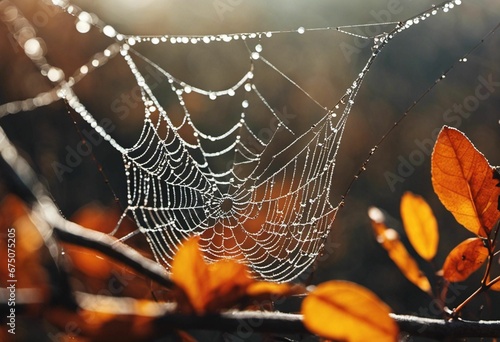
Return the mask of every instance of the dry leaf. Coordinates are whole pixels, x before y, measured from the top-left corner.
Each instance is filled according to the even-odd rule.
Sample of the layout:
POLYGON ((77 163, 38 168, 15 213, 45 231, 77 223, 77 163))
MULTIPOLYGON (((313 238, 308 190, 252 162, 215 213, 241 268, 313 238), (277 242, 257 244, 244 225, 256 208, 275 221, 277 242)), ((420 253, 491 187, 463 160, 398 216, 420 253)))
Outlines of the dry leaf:
POLYGON ((458 282, 466 279, 484 263, 488 256, 488 249, 485 247, 481 238, 470 238, 457 245, 448 255, 443 266, 443 277, 451 282, 458 282))
POLYGON ((185 242, 179 249, 174 258, 172 264, 171 273, 172 271, 171 279, 177 286, 183 290, 190 302, 194 310, 199 313, 204 313, 206 304, 210 295, 210 290, 207 285, 209 277, 209 273, 208 266, 203 259, 203 255, 199 249, 198 244, 199 237, 193 237, 185 242))
POLYGON ((312 332, 322 337, 336 340, 349 341, 396 341, 398 334, 398 326, 389 315, 391 309, 368 289, 353 283, 341 281, 330 281, 320 285, 304 299, 301 310, 305 326, 312 332))
MULTIPOLYGON (((500 281, 496 281, 495 283, 491 284, 491 277, 489 274, 487 277, 487 284, 491 290, 496 291, 500 291, 500 281)), ((495 278, 492 280, 496 280, 496 276, 495 278)))
POLYGON ((389 256, 398 267, 405 277, 418 287, 423 291, 432 295, 430 282, 420 269, 416 261, 411 256, 399 238, 399 234, 393 229, 387 228, 384 222, 385 218, 382 212, 377 208, 371 207, 368 212, 377 240, 383 247, 388 252, 389 256))
POLYGON ((453 128, 444 126, 439 135, 433 151, 431 164, 432 182, 434 190, 443 204, 454 216, 458 222, 478 236, 487 237, 493 226, 500 217, 500 213, 497 209, 497 204, 500 193, 500 188, 496 186, 497 182, 493 177, 493 169, 482 154, 476 149, 463 133, 453 128))
POLYGON ((183 303, 183 296, 178 296, 179 307, 183 309, 189 308, 200 315, 210 312, 216 312, 236 306, 249 299, 259 299, 270 296, 284 296, 304 292, 300 289, 286 284, 278 284, 255 280, 251 276, 247 266, 234 260, 221 260, 208 265, 204 260, 198 244, 199 237, 194 237, 187 240, 179 249, 174 258, 172 265, 172 279, 183 292, 189 303, 183 303))
POLYGON ((402 197, 400 210, 405 230, 409 240, 417 253, 424 259, 428 261, 433 259, 437 251, 439 237, 437 221, 430 207, 423 198, 410 192, 406 192, 402 197))

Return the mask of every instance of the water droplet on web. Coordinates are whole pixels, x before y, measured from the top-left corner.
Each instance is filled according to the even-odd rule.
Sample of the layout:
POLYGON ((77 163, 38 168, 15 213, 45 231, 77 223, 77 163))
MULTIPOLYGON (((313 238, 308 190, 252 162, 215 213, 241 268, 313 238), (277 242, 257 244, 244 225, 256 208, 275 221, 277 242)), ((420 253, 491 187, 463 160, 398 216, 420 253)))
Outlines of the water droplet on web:
POLYGON ((211 100, 215 100, 217 97, 218 96, 214 93, 212 91, 209 95, 209 97, 211 100))
POLYGON ((268 38, 272 37, 272 32, 269 32, 265 33, 265 36, 268 38))
POLYGON ((252 52, 251 57, 251 58, 255 60, 259 59, 260 55, 258 52, 252 52))
POLYGON ((248 92, 250 92, 252 89, 252 85, 250 83, 246 83, 244 87, 244 89, 248 92))
POLYGON ((187 37, 181 37, 180 40, 180 42, 185 44, 189 43, 189 38, 187 37))
POLYGON ((44 55, 44 52, 42 46, 40 42, 37 38, 30 38, 23 45, 25 53, 31 58, 39 58, 44 55))
POLYGON ((262 52, 263 48, 261 44, 257 44, 255 47, 255 51, 258 52, 262 52))
POLYGON ((135 45, 136 41, 137 40, 133 37, 129 37, 127 40, 127 43, 131 46, 135 45))
POLYGON ((75 27, 76 25, 76 30, 80 33, 86 33, 90 31, 91 27, 91 25, 87 22, 79 20, 78 22, 77 20, 75 27))
POLYGON ((160 39, 156 37, 155 37, 151 39, 151 43, 155 45, 159 44, 160 43, 160 39))
POLYGON ((249 104, 250 103, 246 100, 245 99, 242 103, 242 107, 244 108, 248 108, 249 104))
POLYGON ((112 26, 108 25, 107 25, 103 27, 102 32, 107 36, 111 38, 115 37, 116 33, 116 31, 112 26))
POLYGON ((55 67, 51 67, 47 73, 47 77, 49 80, 53 82, 57 82, 61 81, 64 77, 64 72, 60 69, 55 67))
POLYGON ((234 96, 235 95, 235 91, 233 89, 229 89, 227 93, 228 93, 229 96, 234 96))
POLYGON ((187 85, 184 87, 184 92, 187 93, 191 93, 192 89, 191 86, 187 85))
POLYGON ((459 62, 463 62, 463 63, 467 62, 467 58, 463 57, 465 58, 461 58, 459 61, 459 62))
POLYGON ((303 27, 299 27, 297 30, 297 31, 299 34, 303 34, 305 32, 305 28, 303 27))

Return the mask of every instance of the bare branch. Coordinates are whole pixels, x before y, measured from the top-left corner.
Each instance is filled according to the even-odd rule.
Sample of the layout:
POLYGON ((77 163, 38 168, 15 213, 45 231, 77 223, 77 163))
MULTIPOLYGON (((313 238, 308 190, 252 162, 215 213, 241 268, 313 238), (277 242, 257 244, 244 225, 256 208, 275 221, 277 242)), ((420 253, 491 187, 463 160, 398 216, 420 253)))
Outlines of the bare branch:
POLYGON ((96 250, 124 264, 137 272, 166 287, 172 287, 173 284, 164 268, 157 263, 143 256, 135 250, 106 234, 85 228, 67 220, 60 214, 59 210, 48 194, 47 190, 38 180, 36 175, 29 165, 18 153, 15 147, 11 144, 4 131, 0 128, 0 170, 6 179, 13 192, 32 207, 32 215, 49 251, 56 263, 60 254, 59 247, 53 235, 63 241, 96 250))

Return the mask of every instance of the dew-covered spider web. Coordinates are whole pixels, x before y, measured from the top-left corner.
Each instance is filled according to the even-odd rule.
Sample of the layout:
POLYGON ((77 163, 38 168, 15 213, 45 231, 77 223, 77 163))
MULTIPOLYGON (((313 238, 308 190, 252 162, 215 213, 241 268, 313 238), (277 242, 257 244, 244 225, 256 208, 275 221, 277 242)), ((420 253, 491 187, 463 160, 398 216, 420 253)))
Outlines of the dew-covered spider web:
MULTIPOLYGON (((332 201, 332 192, 336 159, 348 117, 362 83, 377 55, 396 35, 441 11, 447 12, 461 2, 457 0, 445 2, 405 21, 383 23, 385 32, 375 37, 361 36, 351 31, 354 26, 311 28, 301 27, 295 30, 190 36, 169 35, 147 36, 123 34, 97 17, 64 0, 53 0, 53 4, 76 18, 76 29, 83 34, 92 27, 113 40, 112 44, 92 57, 68 78, 60 68, 51 65, 45 56, 43 40, 36 35, 36 31, 11 2, 3 0, 0 9, 9 20, 5 22, 25 53, 55 86, 52 90, 22 101, 0 105, 0 116, 30 110, 62 99, 118 152, 122 155, 127 189, 126 207, 121 219, 132 216, 138 227, 137 231, 119 238, 124 241, 136 233, 144 234, 157 261, 169 269, 172 259, 183 240, 194 235, 200 236, 200 245, 209 261, 233 257, 246 263, 262 278, 275 281, 288 281, 295 278, 310 266, 321 252, 340 204, 332 201), (362 69, 333 105, 323 105, 266 58, 266 49, 276 35, 302 35, 306 32, 335 30, 372 41, 371 54, 362 69), (74 87, 90 73, 114 59, 123 59, 139 87, 144 110, 143 126, 139 137, 133 146, 123 146, 101 126, 77 95, 74 87), (225 89, 203 89, 177 77, 139 51, 138 47, 148 45, 152 47, 177 44, 241 44, 247 51, 248 67, 239 80, 225 89), (290 87, 295 88, 322 113, 320 119, 307 129, 297 130, 286 117, 269 103, 266 95, 253 78, 262 67, 272 72, 290 87), (198 119, 193 118, 188 98, 203 97, 213 100, 226 99, 240 102, 239 111, 225 117, 222 129, 211 131, 198 119), (148 83, 139 64, 152 67, 168 81, 170 97, 182 110, 174 121, 163 102, 148 83), (251 108, 259 108, 260 115, 275 123, 271 128, 271 134, 263 138, 252 117, 251 108), (33 29, 20 34, 21 26, 33 29)), ((119 223, 112 234, 119 234, 119 223)))

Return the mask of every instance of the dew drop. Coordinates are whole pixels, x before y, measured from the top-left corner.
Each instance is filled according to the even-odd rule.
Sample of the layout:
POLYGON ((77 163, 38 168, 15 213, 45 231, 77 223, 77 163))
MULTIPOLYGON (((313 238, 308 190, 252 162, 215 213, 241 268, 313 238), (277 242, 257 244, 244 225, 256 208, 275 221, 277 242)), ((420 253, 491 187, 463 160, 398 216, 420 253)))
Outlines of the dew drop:
POLYGON ((160 43, 160 39, 156 37, 155 37, 151 39, 151 43, 155 45, 159 44, 160 43))
POLYGON ((103 27, 102 32, 107 36, 111 38, 115 37, 116 33, 116 31, 112 26, 108 25, 107 25, 103 27))
POLYGON ((127 43, 131 46, 135 45, 136 41, 137 40, 133 37, 129 37, 127 40, 127 43))
POLYGON ((192 89, 191 86, 187 85, 184 87, 184 92, 187 93, 191 93, 192 89))
POLYGON ((204 36, 202 40, 203 40, 203 42, 208 44, 209 42, 210 44, 210 37, 206 36, 204 36))
POLYGON ((255 47, 255 51, 258 52, 262 52, 263 48, 261 44, 257 44, 255 47))
POLYGON ((303 27, 299 27, 297 30, 297 31, 299 34, 303 34, 305 32, 305 28, 303 27))
POLYGON ((248 108, 249 104, 250 103, 246 100, 242 101, 242 107, 244 108, 248 108))
POLYGON ((211 100, 215 100, 217 97, 217 95, 216 94, 211 92, 209 95, 209 97, 211 100))
POLYGON ((244 87, 247 92, 250 92, 252 89, 252 85, 250 83, 246 83, 244 87))
POLYGON ((55 67, 51 67, 47 73, 47 77, 49 80, 53 82, 57 82, 61 81, 64 77, 64 72, 60 69, 55 67))
POLYGON ((235 95, 235 91, 233 89, 229 89, 227 93, 228 93, 229 96, 234 96, 235 95))
POLYGON ((29 38, 24 44, 24 50, 27 55, 31 58, 39 58, 44 55, 43 49, 40 42, 35 38, 29 38))
POLYGON ((259 59, 260 55, 258 52, 252 52, 251 57, 251 58, 255 60, 259 59))
POLYGON ((272 37, 272 32, 268 32, 264 35, 268 38, 272 37))
POLYGON ((80 33, 86 33, 90 31, 91 27, 91 26, 89 23, 85 21, 79 20, 76 24, 76 30, 80 33))

